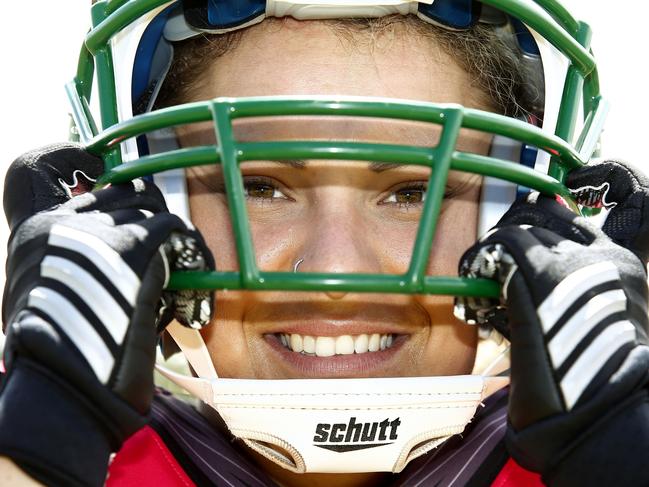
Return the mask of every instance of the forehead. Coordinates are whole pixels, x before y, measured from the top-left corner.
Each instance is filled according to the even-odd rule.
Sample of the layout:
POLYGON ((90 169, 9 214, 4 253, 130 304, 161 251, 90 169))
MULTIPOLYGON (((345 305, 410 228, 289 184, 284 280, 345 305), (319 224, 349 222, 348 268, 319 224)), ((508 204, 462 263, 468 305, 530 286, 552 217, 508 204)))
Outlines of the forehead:
POLYGON ((233 49, 213 61, 192 97, 202 99, 220 96, 311 95, 341 95, 391 97, 425 101, 461 103, 466 106, 476 106, 475 100, 480 98, 471 88, 471 81, 468 75, 437 43, 433 36, 425 36, 406 26, 394 26, 377 35, 367 31, 354 31, 349 35, 344 35, 330 24, 316 21, 297 21, 288 19, 278 22, 265 22, 245 30, 233 49))
MULTIPOLYGON (((439 141, 442 129, 439 125, 422 122, 367 117, 311 116, 294 116, 292 117, 259 117, 236 119, 233 124, 233 132, 235 139, 242 142, 253 141, 320 140, 371 142, 408 145, 424 147, 435 147, 439 141)), ((212 122, 202 122, 176 128, 183 146, 192 146, 212 144, 216 143, 215 128, 212 122)), ((490 134, 468 129, 461 129, 456 144, 457 150, 483 154, 491 139, 490 134)))
MULTIPOLYGON (((345 33, 328 22, 285 20, 265 22, 245 30, 233 49, 214 60, 193 94, 196 100, 225 96, 235 97, 285 95, 345 95, 399 98, 440 103, 455 103, 482 108, 468 75, 436 42, 434 35, 425 35, 406 25, 396 25, 379 32, 352 30, 345 33)), ((380 119, 324 117, 292 117, 280 119, 238 119, 233 126, 237 140, 348 140, 432 146, 439 140, 440 128, 434 125, 417 122, 380 119)), ((210 124, 196 124, 180 128, 179 133, 183 146, 200 145, 214 142, 214 127, 210 124)), ((489 138, 484 134, 462 130, 457 149, 485 153, 489 138)))

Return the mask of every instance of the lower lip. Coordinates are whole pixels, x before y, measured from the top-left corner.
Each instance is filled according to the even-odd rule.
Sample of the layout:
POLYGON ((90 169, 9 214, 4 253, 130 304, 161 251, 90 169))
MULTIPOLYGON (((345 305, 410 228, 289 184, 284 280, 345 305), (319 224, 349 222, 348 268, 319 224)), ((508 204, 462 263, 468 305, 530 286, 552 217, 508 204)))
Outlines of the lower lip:
POLYGON ((380 373, 384 374, 393 362, 396 355, 408 338, 407 334, 396 336, 390 348, 379 351, 356 354, 336 355, 328 357, 318 357, 294 352, 288 349, 281 343, 276 335, 269 334, 264 336, 266 342, 274 352, 278 354, 284 364, 289 366, 296 378, 335 378, 370 377, 380 373))

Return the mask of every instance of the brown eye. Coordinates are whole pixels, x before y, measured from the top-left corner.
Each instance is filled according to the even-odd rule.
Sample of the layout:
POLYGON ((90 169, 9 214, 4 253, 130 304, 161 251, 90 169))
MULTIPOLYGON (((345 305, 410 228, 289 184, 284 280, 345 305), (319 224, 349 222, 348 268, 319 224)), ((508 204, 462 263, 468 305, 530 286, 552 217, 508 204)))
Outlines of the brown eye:
POLYGON ((263 184, 251 184, 246 187, 246 192, 249 197, 258 198, 265 198, 267 199, 272 198, 275 192, 275 188, 271 186, 263 184))
POLYGON ((426 184, 410 184, 412 185, 403 186, 392 191, 387 198, 382 201, 383 204, 389 204, 396 205, 399 207, 408 207, 416 205, 420 205, 425 201, 426 193, 426 184))
POLYGON ((422 189, 406 188, 395 192, 395 202, 399 204, 415 204, 422 203, 425 198, 425 191, 422 189))
POLYGON ((280 189, 278 189, 278 185, 272 180, 265 178, 249 177, 251 178, 244 178, 244 190, 246 198, 261 201, 267 201, 269 202, 278 199, 287 199, 280 189))

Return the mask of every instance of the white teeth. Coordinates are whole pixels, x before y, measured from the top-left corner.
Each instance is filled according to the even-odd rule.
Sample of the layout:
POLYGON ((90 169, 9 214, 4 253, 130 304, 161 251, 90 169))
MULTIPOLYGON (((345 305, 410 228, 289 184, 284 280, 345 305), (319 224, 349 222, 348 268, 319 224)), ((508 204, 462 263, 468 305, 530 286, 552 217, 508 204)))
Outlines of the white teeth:
POLYGON ((337 355, 352 354, 354 353, 354 341, 351 335, 345 335, 339 337, 335 340, 336 344, 335 345, 335 350, 337 355))
POLYGON ((302 336, 298 334, 291 334, 290 339, 290 347, 293 351, 298 352, 302 352, 303 350, 303 343, 302 336))
POLYGON ((287 348, 295 352, 322 357, 329 357, 335 355, 346 355, 355 353, 357 354, 384 350, 392 346, 395 338, 393 334, 381 334, 375 333, 370 335, 364 334, 354 336, 348 335, 344 335, 337 337, 316 337, 307 335, 291 334, 282 333, 278 335, 280 342, 287 348))
POLYGON ((369 338, 367 334, 363 334, 357 336, 354 342, 354 349, 356 353, 364 353, 368 352, 368 348, 369 338))
POLYGON ((372 334, 369 339, 368 350, 371 352, 375 352, 379 350, 380 346, 380 335, 378 334, 372 334))
POLYGON ((307 353, 314 354, 315 354, 315 338, 312 336, 308 336, 308 335, 303 337, 303 351, 307 353))
POLYGON ((335 355, 336 351, 336 339, 332 337, 318 337, 316 340, 316 347, 315 352, 316 356, 323 357, 327 357, 335 355))

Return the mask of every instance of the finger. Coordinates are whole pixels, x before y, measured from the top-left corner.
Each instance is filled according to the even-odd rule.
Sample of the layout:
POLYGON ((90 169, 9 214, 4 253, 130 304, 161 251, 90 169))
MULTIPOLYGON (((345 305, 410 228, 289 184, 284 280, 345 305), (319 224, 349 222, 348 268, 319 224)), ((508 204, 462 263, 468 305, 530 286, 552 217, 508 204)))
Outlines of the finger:
POLYGON ((544 228, 562 237, 576 242, 583 245, 590 245, 600 234, 596 228, 590 224, 583 218, 554 199, 537 193, 532 193, 523 201, 515 203, 501 219, 496 227, 502 227, 510 225, 516 226, 544 228))
POLYGON ((135 209, 144 210, 155 214, 167 211, 167 207, 163 196, 159 189, 151 182, 136 179, 130 182, 100 189, 73 199, 62 206, 63 209, 71 210, 77 213, 100 211, 101 212, 111 212, 124 209, 135 209))
POLYGON ((143 274, 149 261, 159 252, 159 248, 165 243, 172 233, 186 233, 190 231, 180 217, 164 212, 155 214, 148 218, 140 218, 136 221, 119 225, 112 233, 109 228, 104 228, 105 234, 102 238, 107 241, 114 248, 121 248, 126 249, 121 252, 122 259, 139 275, 143 274), (127 246, 122 243, 123 239, 132 239, 127 246))
POLYGON ((508 290, 513 277, 519 271, 516 259, 524 259, 533 254, 537 258, 543 258, 543 252, 546 248, 540 240, 531 232, 529 225, 512 225, 492 230, 466 252, 460 260, 459 275, 466 277, 473 277, 497 280, 501 285, 500 299, 470 298, 456 298, 454 312, 456 317, 468 323, 494 327, 508 339, 510 330, 509 329, 507 313, 508 290))
POLYGON ((545 228, 537 227, 530 227, 528 230, 538 241, 548 248, 554 248, 560 245, 564 246, 569 245, 573 245, 577 246, 582 245, 561 235, 545 228))
POLYGON ((24 154, 11 164, 6 174, 4 190, 4 208, 9 226, 12 230, 27 217, 65 202, 75 195, 91 190, 97 177, 103 172, 104 166, 101 159, 88 153, 79 146, 71 143, 64 143, 47 146, 24 154))
MULTIPOLYGON (((183 325, 198 330, 210 323, 214 308, 214 293, 209 290, 195 289, 184 289, 172 292, 166 291, 163 296, 165 301, 163 305, 171 311, 166 314, 161 314, 161 320, 159 324, 160 331, 173 317, 183 325)), ((174 232, 169 237, 162 248, 169 262, 170 271, 205 271, 214 269, 214 260, 200 233, 191 230, 185 233, 174 232)))
MULTIPOLYGON (((491 278, 497 278, 501 284, 506 284, 507 274, 503 274, 502 269, 500 266, 507 255, 516 262, 525 262, 530 259, 539 258, 547 252, 547 248, 541 240, 536 235, 536 228, 526 224, 515 225, 511 224, 501 228, 489 234, 477 244, 477 249, 492 248, 499 248, 500 250, 495 254, 496 264, 498 264, 496 271, 491 278)), ((482 268, 487 268, 478 260, 473 262, 473 267, 480 269, 478 272, 478 277, 488 277, 482 268)), ((484 250, 480 253, 485 256, 484 250)), ((506 288, 502 290, 506 294, 506 288)))
MULTIPOLYGON (((78 225, 73 223, 72 225, 81 229, 90 229, 90 233, 94 233, 91 228, 101 228, 102 226, 111 227, 115 227, 120 225, 135 224, 155 215, 150 210, 125 208, 109 212, 98 212, 88 215, 84 220, 82 224, 78 225)), ((62 211, 55 211, 50 214, 56 215, 60 218, 70 217, 74 218, 74 214, 66 213, 62 211)), ((101 236, 101 230, 97 236, 101 236)))
POLYGON ((105 215, 112 226, 118 225, 122 225, 130 223, 135 223, 154 216, 154 213, 148 210, 142 209, 133 209, 128 208, 117 210, 101 215, 105 215))
POLYGON ((154 255, 143 274, 139 291, 131 320, 132 325, 124 338, 122 349, 123 353, 117 369, 113 374, 113 388, 117 394, 125 398, 129 398, 129 402, 142 414, 146 414, 152 397, 153 381, 152 371, 155 363, 155 346, 149 346, 156 343, 156 329, 157 309, 165 280, 168 273, 164 259, 159 255, 154 255), (132 364, 139 364, 133 368, 132 364))

